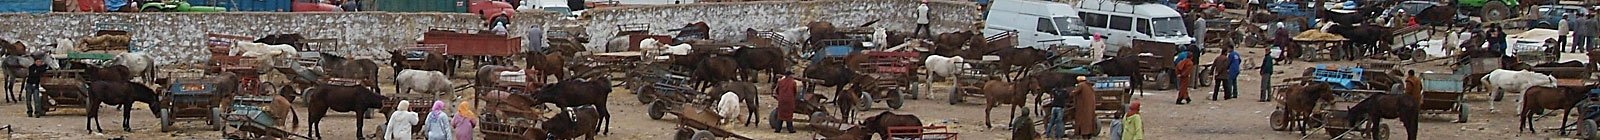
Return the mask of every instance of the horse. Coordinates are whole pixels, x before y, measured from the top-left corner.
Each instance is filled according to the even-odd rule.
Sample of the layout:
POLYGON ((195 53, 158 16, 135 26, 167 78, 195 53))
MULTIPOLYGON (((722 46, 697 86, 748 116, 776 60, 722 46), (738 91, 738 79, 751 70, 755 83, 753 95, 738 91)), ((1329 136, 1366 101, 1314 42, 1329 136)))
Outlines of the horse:
POLYGON ((0 59, 0 67, 3 67, 3 72, 5 76, 4 81, 6 92, 6 102, 15 102, 22 101, 23 95, 14 93, 12 89, 16 89, 12 86, 22 79, 28 77, 28 67, 32 65, 33 60, 39 60, 29 56, 11 55, 7 55, 0 59))
MULTIPOLYGON (((1456 22, 1457 8, 1450 6, 1431 6, 1420 11, 1416 16, 1415 19, 1419 24, 1432 25, 1444 25, 1448 28, 1453 28, 1456 22)), ((1430 27, 1430 31, 1435 30, 1430 27)))
POLYGON ((1025 91, 1032 87, 1037 87, 1039 86, 1030 81, 1025 82, 1021 85, 1010 83, 1000 80, 989 80, 983 84, 982 91, 986 98, 985 111, 985 124, 986 128, 992 128, 992 124, 990 121, 990 113, 993 108, 1003 104, 1010 104, 1011 114, 1006 118, 1012 118, 1016 116, 1016 110, 1019 108, 1024 108, 1026 103, 1026 94, 1018 94, 1018 91, 1025 91))
POLYGON ((413 90, 423 93, 428 93, 436 96, 453 92, 453 82, 449 80, 446 75, 438 71, 431 71, 406 69, 399 71, 395 80, 396 90, 401 90, 400 94, 409 94, 413 90))
POLYGON ((896 114, 887 110, 876 115, 866 118, 862 124, 873 133, 878 133, 881 139, 888 140, 892 139, 888 130, 889 127, 901 127, 908 126, 919 127, 923 125, 920 119, 914 115, 908 115, 896 114))
POLYGON ((159 95, 148 87, 141 84, 124 81, 93 81, 89 83, 89 96, 86 110, 86 121, 89 122, 85 127, 92 133, 98 131, 103 132, 99 124, 98 117, 100 104, 114 105, 118 106, 123 112, 123 127, 126 132, 133 132, 129 123, 130 113, 134 102, 142 102, 147 104, 151 107, 153 116, 160 117, 159 111, 162 107, 159 101, 159 95), (94 124, 94 129, 88 129, 88 124, 94 124))
POLYGON ((755 84, 747 82, 735 81, 731 82, 726 82, 713 88, 710 93, 720 93, 733 92, 737 95, 748 113, 749 117, 745 120, 745 126, 749 126, 752 122, 759 125, 759 101, 757 88, 755 84))
POLYGON ((0 55, 15 56, 25 55, 28 51, 28 47, 23 42, 19 41, 9 41, 4 39, 0 39, 0 55))
POLYGON ((812 46, 820 46, 821 40, 832 39, 842 39, 847 37, 842 34, 837 32, 837 30, 833 24, 829 22, 823 21, 814 21, 806 24, 806 28, 809 35, 806 39, 806 44, 810 44, 812 46))
POLYGON ((697 89, 703 89, 708 86, 715 84, 733 80, 738 73, 737 71, 739 66, 738 62, 733 57, 719 56, 713 55, 706 58, 694 65, 695 69, 691 73, 692 78, 702 86, 697 86, 697 89))
MULTIPOLYGON (((1140 72, 1141 64, 1137 58, 1126 56, 1119 56, 1104 60, 1100 62, 1091 64, 1100 68, 1098 70, 1110 76, 1125 76, 1132 77, 1130 81, 1133 89, 1140 89, 1142 93, 1143 78, 1138 78, 1144 76, 1140 72)), ((1227 69, 1213 69, 1220 71, 1224 71, 1227 69)), ((1215 63, 1219 65, 1223 63, 1215 63)), ((1217 67, 1217 65, 1213 65, 1213 67, 1217 67)), ((1221 60, 1225 62, 1225 59, 1221 60)), ((1225 64, 1220 66, 1226 66, 1225 64)))
POLYGON ((1349 123, 1353 126, 1358 125, 1362 121, 1366 121, 1368 125, 1366 128, 1367 134, 1382 134, 1377 132, 1380 126, 1381 119, 1394 119, 1398 118, 1405 126, 1408 140, 1415 140, 1417 135, 1419 115, 1419 102, 1408 95, 1401 93, 1389 93, 1387 94, 1373 94, 1355 105, 1349 108, 1347 116, 1349 123))
MULTIPOLYGON (((1506 90, 1515 91, 1515 93, 1525 93, 1525 90, 1531 87, 1537 86, 1548 87, 1556 87, 1556 79, 1552 76, 1524 70, 1516 71, 1496 69, 1480 79, 1483 84, 1485 90, 1494 90, 1494 101, 1499 101, 1506 91, 1506 90)), ((1493 106, 1494 102, 1491 102, 1491 113, 1495 110, 1493 106)))
POLYGON ((153 81, 155 78, 155 71, 157 70, 157 66, 155 66, 154 59, 147 54, 142 52, 131 52, 129 53, 124 53, 116 55, 116 57, 110 61, 110 64, 121 65, 128 67, 132 75, 128 75, 131 77, 135 76, 142 77, 144 81, 153 81))
MULTIPOLYGON (((547 103, 552 103, 560 107, 574 107, 586 105, 594 105, 600 110, 599 115, 606 121, 603 124, 609 125, 610 115, 606 104, 607 100, 607 96, 612 90, 610 81, 603 77, 594 80, 580 79, 566 79, 559 82, 536 91, 531 95, 524 96, 532 96, 535 101, 532 105, 539 105, 547 103)), ((609 133, 609 129, 605 129, 605 133, 609 133)))
MULTIPOLYGON (((1009 70, 1013 67, 1020 67, 1018 71, 1018 76, 1026 75, 1030 67, 1040 64, 1054 57, 1054 54, 1047 51, 1041 50, 1034 48, 1020 48, 1008 47, 1006 48, 1001 48, 995 51, 995 53, 1000 54, 1001 59, 999 62, 999 69, 1004 70, 1009 70)), ((1010 80, 1016 80, 1015 78, 1010 80)))
POLYGON ((675 29, 671 29, 668 31, 678 31, 679 33, 674 36, 675 42, 687 42, 691 40, 710 40, 711 36, 710 31, 710 27, 704 22, 697 22, 695 23, 686 24, 681 28, 675 29))
POLYGON ((598 111, 594 105, 585 105, 577 107, 566 107, 562 108, 560 113, 542 123, 540 127, 544 130, 549 130, 550 139, 574 139, 580 136, 585 136, 588 140, 593 140, 599 129, 599 119, 603 111, 598 111))
MULTIPOLYGON (((1537 133, 1537 129, 1534 126, 1534 114, 1541 112, 1546 109, 1562 109, 1564 112, 1558 115, 1562 117, 1562 125, 1567 124, 1568 119, 1571 109, 1575 107, 1578 103, 1588 98, 1587 93, 1596 86, 1590 85, 1579 87, 1541 87, 1537 86, 1528 88, 1524 93, 1523 99, 1520 105, 1521 111, 1519 111, 1519 131, 1528 130, 1532 133, 1537 133)), ((1561 133, 1565 133, 1565 129, 1562 129, 1561 133)))
POLYGON ((1364 52, 1378 52, 1380 48, 1388 48, 1386 47, 1380 47, 1388 42, 1385 41, 1391 36, 1389 29, 1380 26, 1372 25, 1350 26, 1354 24, 1333 24, 1327 32, 1345 37, 1350 40, 1348 46, 1354 49, 1348 49, 1355 52, 1345 52, 1347 56, 1353 56, 1351 58, 1365 54, 1364 52))
POLYGON ((292 46, 298 50, 309 51, 308 44, 306 43, 301 43, 301 39, 302 40, 308 39, 303 36, 299 34, 271 34, 253 41, 253 43, 261 43, 271 45, 288 45, 292 46))
MULTIPOLYGON (((366 118, 370 117, 369 111, 383 107, 383 102, 389 98, 381 95, 367 87, 359 86, 359 83, 342 83, 336 84, 332 82, 319 83, 318 87, 314 88, 307 93, 307 97, 309 101, 308 109, 308 118, 310 123, 310 127, 307 134, 309 134, 317 139, 321 139, 319 123, 330 109, 337 112, 354 112, 360 118, 366 118)), ((356 127, 357 139, 364 139, 364 136, 359 134, 363 129, 365 119, 357 119, 356 127)))
POLYGON ((377 63, 370 59, 350 59, 325 52, 321 53, 319 64, 323 66, 328 73, 328 77, 333 78, 355 79, 364 80, 359 84, 362 86, 366 86, 375 93, 381 93, 381 89, 377 86, 378 84, 377 80, 378 68, 377 63))
MULTIPOLYGON (((1336 98, 1330 88, 1330 84, 1322 82, 1312 82, 1304 84, 1292 86, 1280 93, 1284 99, 1283 104, 1286 116, 1291 120, 1306 120, 1312 117, 1312 113, 1315 111, 1317 104, 1324 102, 1330 102, 1336 98)), ((1305 128, 1308 124, 1303 123, 1298 123, 1297 129, 1301 131, 1302 135, 1306 134, 1305 128)), ((1292 126, 1297 124, 1290 120, 1292 126)))
POLYGON ((568 72, 565 68, 567 67, 565 63, 565 56, 558 53, 546 53, 542 54, 537 52, 524 52, 524 61, 527 65, 524 69, 534 69, 539 71, 534 78, 540 79, 544 79, 549 76, 555 76, 559 79, 565 79, 570 78, 568 72))
POLYGON ((975 46, 967 49, 963 49, 963 45, 974 45, 974 43, 970 43, 975 40, 980 42, 984 39, 977 33, 969 31, 961 31, 957 32, 939 33, 934 41, 933 54, 944 56, 960 56, 968 58, 979 58, 983 55, 995 50, 984 47, 977 47, 975 46))
POLYGON ((765 71, 769 73, 782 74, 790 74, 790 68, 793 64, 788 61, 784 52, 781 48, 773 47, 741 47, 734 50, 732 57, 736 59, 740 69, 739 70, 741 75, 745 80, 752 81, 761 74, 756 71, 765 71))
POLYGON ((490 65, 486 65, 477 69, 477 72, 475 72, 473 83, 476 93, 484 93, 495 88, 496 83, 499 79, 499 73, 509 71, 517 71, 521 69, 509 66, 490 65))
POLYGON ((389 53, 391 54, 390 59, 391 67, 396 70, 411 69, 431 71, 438 71, 447 72, 446 75, 453 75, 449 58, 442 54, 433 53, 426 51, 393 50, 389 53), (414 59, 421 59, 419 60, 412 60, 414 59))

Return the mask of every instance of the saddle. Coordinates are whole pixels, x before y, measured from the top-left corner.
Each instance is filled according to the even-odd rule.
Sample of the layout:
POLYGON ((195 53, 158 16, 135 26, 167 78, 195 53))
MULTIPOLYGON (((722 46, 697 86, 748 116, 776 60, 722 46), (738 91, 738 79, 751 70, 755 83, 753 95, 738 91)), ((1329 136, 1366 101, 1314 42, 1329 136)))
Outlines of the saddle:
POLYGON ((359 79, 339 78, 329 78, 323 81, 325 82, 325 83, 330 85, 345 86, 349 87, 350 86, 359 86, 363 85, 364 81, 364 80, 359 79))

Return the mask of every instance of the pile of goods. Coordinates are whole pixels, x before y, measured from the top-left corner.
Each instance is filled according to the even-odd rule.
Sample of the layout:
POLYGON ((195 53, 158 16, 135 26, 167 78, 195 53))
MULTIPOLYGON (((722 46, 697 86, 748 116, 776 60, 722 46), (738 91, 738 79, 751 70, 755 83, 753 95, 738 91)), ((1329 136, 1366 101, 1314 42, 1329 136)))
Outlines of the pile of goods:
POLYGON ((121 49, 125 49, 129 46, 131 38, 127 35, 100 35, 83 39, 83 46, 88 48, 76 48, 79 50, 98 50, 121 49))
POLYGON ((1334 41, 1347 40, 1347 39, 1339 35, 1329 33, 1318 30, 1308 30, 1304 31, 1293 37, 1293 40, 1306 41, 1334 41))

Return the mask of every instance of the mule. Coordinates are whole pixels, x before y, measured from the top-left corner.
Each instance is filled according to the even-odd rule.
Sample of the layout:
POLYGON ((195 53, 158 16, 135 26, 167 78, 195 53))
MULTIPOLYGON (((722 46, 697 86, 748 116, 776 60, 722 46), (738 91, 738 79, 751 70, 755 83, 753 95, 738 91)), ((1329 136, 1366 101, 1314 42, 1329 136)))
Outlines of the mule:
POLYGON ((561 112, 544 122, 539 126, 544 130, 549 130, 549 139, 574 139, 580 136, 584 136, 589 140, 593 140, 599 128, 599 118, 602 111, 598 111, 595 106, 588 105, 577 107, 567 107, 561 108, 561 112))
POLYGON ((16 84, 28 77, 28 67, 32 65, 34 59, 26 56, 14 56, 9 55, 0 57, 0 67, 3 67, 3 71, 4 77, 4 82, 6 90, 6 102, 20 102, 24 96, 23 94, 13 92, 14 86, 16 84))
POLYGON ((708 86, 723 82, 732 81, 738 73, 737 71, 739 66, 738 62, 733 57, 719 56, 713 55, 694 65, 695 67, 691 73, 692 79, 700 85, 695 89, 704 89, 708 86))
POLYGON ((398 72, 395 82, 396 90, 400 90, 399 94, 408 94, 414 90, 418 92, 437 96, 446 95, 453 92, 453 82, 449 80, 446 75, 438 71, 429 71, 421 70, 405 69, 398 72))
POLYGON ((1387 94, 1373 94, 1352 107, 1348 109, 1348 124, 1355 125, 1359 125, 1363 121, 1367 121, 1366 134, 1383 134, 1377 132, 1380 126, 1381 119, 1399 119, 1406 129, 1408 140, 1415 140, 1418 134, 1419 108, 1420 103, 1407 95, 1400 93, 1389 93, 1387 94))
MULTIPOLYGON (((605 120, 603 124, 609 126, 610 116, 607 106, 607 100, 608 94, 612 92, 611 88, 611 84, 608 78, 599 78, 594 80, 578 79, 566 79, 559 82, 536 91, 531 95, 535 101, 532 105, 541 105, 547 103, 551 103, 561 107, 575 107, 587 105, 593 105, 598 108, 600 117, 605 120)), ((600 128, 605 128, 603 132, 609 134, 609 128, 603 127, 600 128)))
MULTIPOLYGON (((1520 106, 1521 110, 1518 115, 1519 121, 1519 133, 1526 129, 1531 133, 1537 133, 1537 129, 1534 126, 1534 114, 1541 112, 1546 109, 1560 109, 1564 112, 1555 115, 1562 116, 1562 120, 1563 128, 1567 123, 1570 112, 1578 103, 1587 99, 1589 90, 1595 87, 1594 85, 1579 87, 1541 87, 1537 86, 1528 88, 1524 93, 1523 100, 1520 106)), ((1560 132, 1565 135, 1564 127, 1560 132)))
POLYGON ((453 75, 450 62, 449 58, 442 54, 438 54, 425 51, 416 52, 405 50, 394 50, 389 53, 391 54, 390 59, 391 67, 396 70, 411 69, 431 71, 439 71, 446 72, 447 75, 453 75))
MULTIPOLYGON (((1139 78, 1144 76, 1139 72, 1141 68, 1141 64, 1137 58, 1131 57, 1114 57, 1109 59, 1100 61, 1102 62, 1091 64, 1099 67, 1099 70, 1110 76, 1126 76, 1130 77, 1131 87, 1134 89, 1138 90, 1142 93, 1144 78, 1139 78)), ((1212 69, 1219 71, 1226 71, 1226 69, 1212 69)), ((1213 63, 1216 64, 1227 64, 1225 63, 1213 63)), ((1219 62, 1226 62, 1225 60, 1219 62)), ((1217 65, 1213 65, 1215 68, 1217 65)))
POLYGON ((130 71, 129 77, 139 77, 146 82, 155 80, 155 71, 157 70, 157 66, 155 66, 154 59, 147 54, 142 52, 131 52, 129 53, 124 53, 116 55, 110 62, 110 64, 127 66, 130 71))
MULTIPOLYGON (((861 124, 874 133, 878 133, 881 139, 888 140, 892 139, 888 130, 889 127, 899 127, 910 126, 919 127, 924 126, 918 116, 906 114, 908 115, 896 114, 887 110, 876 115, 866 118, 861 124)), ((896 137, 900 139, 904 137, 896 137)))
POLYGON ((148 87, 141 84, 124 81, 93 81, 89 83, 89 96, 86 111, 87 130, 89 124, 94 124, 94 129, 89 129, 90 133, 95 133, 96 131, 103 132, 98 119, 100 104, 114 105, 119 107, 123 112, 123 127, 126 132, 133 132, 129 123, 130 113, 134 102, 142 102, 149 105, 153 116, 160 117, 160 110, 162 107, 159 101, 159 95, 148 87))
POLYGON ((484 93, 490 90, 495 89, 496 83, 499 79, 499 73, 509 71, 517 71, 521 69, 509 66, 490 65, 486 65, 477 69, 474 76, 475 76, 472 84, 474 85, 475 93, 484 93))
MULTIPOLYGON (((1009 47, 1005 48, 996 49, 995 53, 1000 54, 1001 59, 999 62, 999 69, 1004 70, 1010 70, 1014 67, 1018 67, 1017 75, 1019 76, 1026 75, 1030 68, 1036 65, 1041 64, 1055 56, 1054 54, 1047 51, 1041 50, 1034 48, 1018 48, 1009 47)), ((1011 80, 1017 80, 1016 77, 1010 77, 1008 73, 1007 76, 1011 80)))
POLYGON ((375 93, 381 93, 381 89, 377 86, 378 65, 373 59, 351 59, 324 52, 321 54, 319 64, 323 66, 328 73, 328 77, 333 78, 355 79, 362 80, 362 81, 359 85, 367 87, 375 93))
MULTIPOLYGON (((308 118, 310 125, 307 135, 308 134, 317 139, 322 139, 319 123, 329 110, 340 112, 354 112, 360 118, 368 118, 372 109, 383 108, 383 102, 389 98, 375 92, 370 88, 361 86, 357 83, 322 83, 306 94, 309 101, 308 110, 308 118)), ((359 132, 364 132, 364 119, 357 119, 356 128, 356 139, 365 139, 359 132)))
POLYGON ((744 120, 745 126, 749 126, 752 123, 759 125, 759 102, 758 91, 756 85, 752 83, 746 82, 735 81, 733 82, 727 82, 713 88, 710 93, 721 93, 732 92, 736 94, 744 105, 745 109, 748 113, 748 117, 744 120))
MULTIPOLYGON (((1336 98, 1331 90, 1329 83, 1319 82, 1312 82, 1304 84, 1292 86, 1280 93, 1283 98, 1283 103, 1285 114, 1289 120, 1310 120, 1315 110, 1317 105, 1323 102, 1331 102, 1336 98)), ((1306 135, 1306 127, 1310 126, 1303 121, 1290 121, 1289 127, 1293 127, 1300 131, 1302 135, 1306 135)))
POLYGON ((533 74, 534 78, 543 79, 550 76, 554 76, 559 79, 570 79, 565 62, 566 60, 564 56, 558 53, 548 53, 542 54, 535 52, 526 52, 524 55, 524 61, 527 65, 524 69, 534 69, 539 71, 537 73, 533 74))
POLYGON ((1026 85, 1019 85, 999 80, 989 80, 983 84, 982 91, 986 98, 985 109, 985 124, 986 128, 993 128, 990 119, 991 110, 996 107, 1003 104, 1010 104, 1011 114, 1006 118, 1014 118, 1016 115, 1016 109, 1025 107, 1026 99, 1026 95, 1017 93, 1019 87, 1037 87, 1037 85, 1031 84, 1034 82, 1023 82, 1028 84, 1026 85))
MULTIPOLYGON (((766 73, 781 74, 791 74, 790 68, 793 64, 788 61, 784 52, 781 48, 773 47, 742 47, 734 50, 732 57, 735 58, 739 65, 740 76, 747 81, 754 81, 759 75, 758 71, 765 71, 766 73)), ((771 76, 775 78, 776 76, 771 76)))

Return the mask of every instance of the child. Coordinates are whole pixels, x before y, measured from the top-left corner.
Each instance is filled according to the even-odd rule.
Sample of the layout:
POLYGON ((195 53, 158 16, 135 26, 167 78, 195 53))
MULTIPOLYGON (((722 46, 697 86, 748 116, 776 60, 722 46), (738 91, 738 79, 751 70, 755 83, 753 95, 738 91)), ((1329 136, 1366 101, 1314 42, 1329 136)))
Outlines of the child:
POLYGON ((1142 119, 1139 114, 1140 102, 1138 101, 1132 101, 1129 105, 1127 116, 1123 119, 1121 139, 1124 140, 1139 140, 1143 139, 1142 130, 1142 119))

